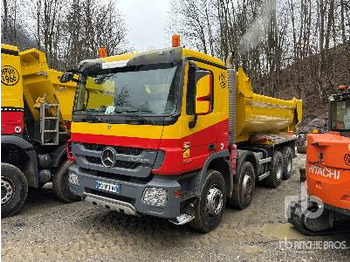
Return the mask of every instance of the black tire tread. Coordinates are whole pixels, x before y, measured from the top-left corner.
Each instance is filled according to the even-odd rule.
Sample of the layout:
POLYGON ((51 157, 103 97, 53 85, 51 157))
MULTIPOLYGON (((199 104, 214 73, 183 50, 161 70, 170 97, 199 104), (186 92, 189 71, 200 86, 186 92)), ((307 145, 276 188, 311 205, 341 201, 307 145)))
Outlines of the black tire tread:
MULTIPOLYGON (((212 177, 216 178, 218 182, 216 183, 221 183, 223 187, 224 192, 224 201, 227 201, 226 200, 226 189, 225 182, 224 178, 220 172, 213 170, 208 170, 205 177, 205 181, 203 182, 201 190, 202 194, 200 198, 197 202, 195 206, 195 217, 191 222, 190 220, 189 225, 196 231, 202 233, 207 233, 214 229, 219 225, 217 224, 213 225, 209 228, 205 227, 200 214, 200 203, 201 199, 203 196, 203 192, 208 183, 208 182, 212 177)), ((221 219, 222 215, 225 208, 225 202, 224 203, 223 209, 220 215, 219 222, 221 219)))
POLYGON ((62 201, 68 203, 69 203, 81 200, 79 196, 73 195, 70 191, 68 187, 68 181, 66 184, 65 180, 65 176, 67 175, 68 168, 74 163, 66 159, 66 161, 64 161, 59 169, 56 173, 53 178, 53 190, 57 198, 62 201))
POLYGON ((11 204, 12 200, 8 205, 2 206, 1 211, 1 216, 2 218, 14 215, 15 214, 20 210, 24 203, 27 197, 28 189, 28 183, 26 178, 24 174, 20 169, 13 165, 6 163, 1 163, 1 175, 10 178, 14 183, 16 179, 19 184, 18 183, 15 190, 15 194, 19 194, 19 198, 17 202, 11 204), (18 188, 20 188, 20 191, 17 191, 18 188))
MULTIPOLYGON (((231 208, 236 208, 234 209, 242 210, 246 208, 250 205, 250 202, 245 204, 241 198, 240 193, 241 192, 240 188, 242 180, 244 177, 244 170, 247 169, 254 173, 254 179, 256 178, 254 168, 251 162, 245 162, 243 165, 240 173, 238 177, 237 174, 234 178, 233 185, 233 194, 231 198, 228 198, 227 202, 227 206, 231 208)), ((255 186, 255 180, 254 182, 254 188, 255 186)))
POLYGON ((282 181, 282 177, 280 180, 277 179, 276 174, 276 165, 279 159, 280 160, 281 160, 283 166, 283 157, 281 152, 279 151, 275 151, 273 155, 273 158, 271 164, 270 175, 264 180, 265 182, 265 186, 271 188, 276 188, 280 186, 282 181))
POLYGON ((292 148, 287 146, 282 149, 283 165, 283 173, 282 178, 283 180, 287 180, 292 176, 293 170, 293 153, 292 148), (287 168, 288 158, 290 155, 292 158, 292 167, 290 173, 287 172, 287 168))

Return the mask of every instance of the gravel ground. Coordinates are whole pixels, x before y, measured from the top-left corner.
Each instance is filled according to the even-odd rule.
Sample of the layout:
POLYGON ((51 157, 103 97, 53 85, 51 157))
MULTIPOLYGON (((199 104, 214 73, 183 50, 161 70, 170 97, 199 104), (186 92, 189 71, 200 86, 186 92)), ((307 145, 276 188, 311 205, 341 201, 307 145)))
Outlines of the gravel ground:
POLYGON ((286 181, 277 189, 270 189, 258 187, 252 204, 248 209, 241 211, 226 209, 221 226, 212 232, 204 235, 193 232, 188 226, 178 227, 164 220, 147 217, 131 217, 113 212, 82 202, 66 204, 57 201, 50 189, 44 189, 31 191, 28 199, 21 212, 13 217, 2 219, 1 228, 1 257, 2 261, 153 261, 333 261, 350 261, 350 249, 327 249, 323 250, 310 248, 302 249, 286 247, 285 241, 315 241, 346 241, 346 245, 350 247, 350 236, 346 235, 315 237, 306 237, 297 232, 287 223, 284 215, 285 197, 300 195, 300 189, 298 167, 305 161, 303 156, 299 156, 295 161, 294 174, 290 180, 286 181))

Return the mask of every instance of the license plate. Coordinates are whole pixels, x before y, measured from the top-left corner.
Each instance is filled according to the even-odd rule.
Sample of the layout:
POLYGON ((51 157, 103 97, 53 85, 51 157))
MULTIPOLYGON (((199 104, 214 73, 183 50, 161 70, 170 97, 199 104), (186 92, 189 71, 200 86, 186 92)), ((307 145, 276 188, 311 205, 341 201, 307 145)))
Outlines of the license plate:
POLYGON ((96 189, 99 190, 106 191, 108 192, 115 193, 119 194, 121 189, 121 185, 119 184, 115 184, 107 183, 99 181, 96 181, 95 186, 96 189))

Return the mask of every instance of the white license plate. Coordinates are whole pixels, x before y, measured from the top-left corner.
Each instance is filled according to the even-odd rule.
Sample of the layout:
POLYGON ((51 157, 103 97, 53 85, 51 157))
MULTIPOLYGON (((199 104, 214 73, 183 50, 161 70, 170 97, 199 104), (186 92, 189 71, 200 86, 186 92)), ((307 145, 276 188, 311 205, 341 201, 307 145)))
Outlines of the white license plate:
POLYGON ((107 183, 99 181, 96 181, 95 186, 96 189, 99 190, 106 191, 108 192, 115 193, 119 194, 121 189, 121 185, 119 184, 115 184, 107 183))

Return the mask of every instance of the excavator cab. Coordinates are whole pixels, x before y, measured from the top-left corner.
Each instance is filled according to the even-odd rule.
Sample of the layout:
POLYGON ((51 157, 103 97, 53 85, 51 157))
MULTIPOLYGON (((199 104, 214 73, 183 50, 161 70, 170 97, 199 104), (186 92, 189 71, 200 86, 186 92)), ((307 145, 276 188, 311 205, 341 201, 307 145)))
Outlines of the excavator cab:
POLYGON ((330 114, 329 112, 330 118, 329 117, 330 122, 330 130, 334 131, 343 132, 350 132, 350 86, 338 86, 342 93, 336 94, 330 97, 330 114))

